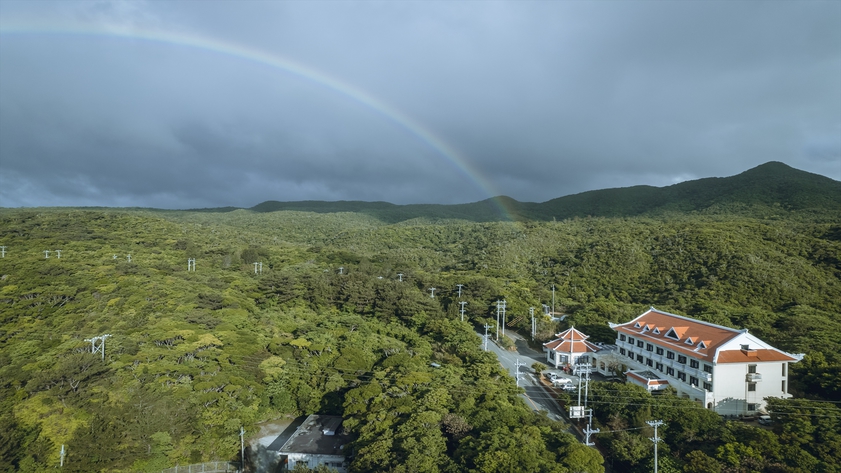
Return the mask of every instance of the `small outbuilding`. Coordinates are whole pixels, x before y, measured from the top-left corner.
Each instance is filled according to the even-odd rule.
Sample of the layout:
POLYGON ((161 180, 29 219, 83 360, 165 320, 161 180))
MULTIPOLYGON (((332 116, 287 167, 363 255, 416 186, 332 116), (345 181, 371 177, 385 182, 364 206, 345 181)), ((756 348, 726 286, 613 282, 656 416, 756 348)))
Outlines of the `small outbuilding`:
POLYGON ((321 465, 334 469, 341 473, 346 473, 346 460, 343 449, 348 440, 341 430, 342 417, 338 416, 318 415, 310 415, 306 419, 289 438, 277 451, 281 466, 288 471, 294 469, 296 465, 301 464, 313 469, 321 465))

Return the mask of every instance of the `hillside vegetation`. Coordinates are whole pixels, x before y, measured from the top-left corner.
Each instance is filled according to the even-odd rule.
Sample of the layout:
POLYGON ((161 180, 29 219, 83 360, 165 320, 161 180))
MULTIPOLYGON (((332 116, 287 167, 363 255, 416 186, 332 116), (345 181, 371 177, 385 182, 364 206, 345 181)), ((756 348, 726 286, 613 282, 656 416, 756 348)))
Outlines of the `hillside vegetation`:
MULTIPOLYGON (((706 471, 829 472, 841 470, 841 355, 841 228, 835 210, 820 207, 838 197, 792 189, 800 201, 820 204, 802 208, 758 202, 756 216, 723 212, 670 212, 660 215, 576 218, 555 221, 481 222, 417 216, 392 223, 369 213, 237 210, 206 212, 87 209, 0 209, 0 243, 7 253, 0 261, 0 471, 54 471, 61 444, 67 447, 67 471, 159 471, 166 467, 214 459, 238 460, 240 426, 253 433, 259 421, 316 412, 343 415, 351 437, 351 471, 602 472, 605 459, 618 471, 651 471, 652 451, 644 421, 661 417, 660 471, 706 471), (530 411, 493 355, 483 352, 475 328, 491 320, 497 298, 507 299, 510 321, 549 301, 554 283, 557 306, 570 315, 562 326, 541 318, 538 337, 545 340, 571 323, 600 342, 614 339, 607 322, 625 322, 651 306, 732 327, 744 327, 782 349, 807 356, 792 368, 791 391, 801 399, 775 402, 773 431, 727 421, 675 395, 655 398, 631 386, 595 383, 588 398, 603 433, 598 435, 599 450, 583 446, 560 424, 530 411), (456 284, 464 284, 467 321, 459 321, 456 284), (105 354, 91 352, 90 338, 107 334, 105 354), (196 271, 188 271, 187 258, 196 258, 196 271), (254 262, 262 262, 262 273, 255 274, 254 262)), ((523 318, 519 327, 527 334, 530 322, 523 318)), ((718 209, 739 207, 722 201, 718 209)))

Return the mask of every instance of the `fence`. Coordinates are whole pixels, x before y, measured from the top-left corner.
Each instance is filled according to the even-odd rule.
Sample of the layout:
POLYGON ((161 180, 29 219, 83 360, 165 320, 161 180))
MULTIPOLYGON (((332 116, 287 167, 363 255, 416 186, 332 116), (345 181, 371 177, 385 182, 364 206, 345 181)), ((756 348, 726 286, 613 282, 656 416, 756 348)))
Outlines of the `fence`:
POLYGON ((233 473, 239 471, 239 462, 219 461, 207 462, 206 463, 177 466, 163 470, 161 473, 233 473))

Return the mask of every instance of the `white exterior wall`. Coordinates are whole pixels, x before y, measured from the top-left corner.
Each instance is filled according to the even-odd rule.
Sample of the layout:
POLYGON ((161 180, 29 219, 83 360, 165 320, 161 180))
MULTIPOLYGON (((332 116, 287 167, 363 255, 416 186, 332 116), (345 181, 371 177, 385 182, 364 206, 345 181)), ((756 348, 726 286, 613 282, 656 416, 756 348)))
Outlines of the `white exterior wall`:
MULTIPOLYGON (((713 401, 716 412, 723 415, 734 415, 757 412, 748 410, 748 404, 756 404, 756 410, 763 409, 766 404, 763 398, 768 397, 788 398, 788 376, 782 377, 782 368, 785 362, 757 362, 753 363, 726 363, 714 366, 715 371, 713 401), (749 391, 747 377, 750 364, 756 364, 756 372, 762 378, 755 381, 756 391, 749 391), (786 383, 786 393, 782 389, 782 383, 785 379, 786 383)), ((788 374, 788 366, 785 373, 788 374)))
POLYGON ((287 467, 289 471, 295 468, 296 464, 301 463, 307 466, 308 468, 313 469, 320 465, 325 464, 332 468, 336 469, 340 473, 346 473, 346 468, 335 466, 338 464, 344 464, 345 456, 337 455, 307 454, 302 453, 290 453, 288 456, 288 463, 287 467))

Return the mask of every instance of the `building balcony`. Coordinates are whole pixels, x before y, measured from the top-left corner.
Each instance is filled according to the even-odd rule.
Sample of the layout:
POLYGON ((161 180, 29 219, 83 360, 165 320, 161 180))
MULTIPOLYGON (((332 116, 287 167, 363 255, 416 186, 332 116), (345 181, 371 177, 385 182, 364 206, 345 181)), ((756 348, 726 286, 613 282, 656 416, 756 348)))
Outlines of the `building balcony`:
POLYGON ((747 373, 746 378, 746 382, 758 382, 762 380, 762 377, 760 373, 747 373))

